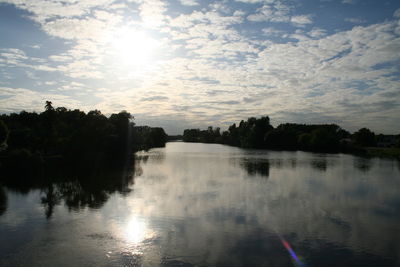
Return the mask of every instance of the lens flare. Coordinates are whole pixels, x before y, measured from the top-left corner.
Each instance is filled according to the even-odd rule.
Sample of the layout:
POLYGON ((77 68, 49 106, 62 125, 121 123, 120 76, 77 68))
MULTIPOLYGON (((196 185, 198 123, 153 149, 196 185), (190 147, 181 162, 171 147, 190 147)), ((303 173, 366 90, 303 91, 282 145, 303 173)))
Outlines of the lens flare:
POLYGON ((289 243, 283 237, 279 236, 281 242, 295 262, 297 266, 302 267, 306 267, 306 265, 302 262, 294 251, 291 247, 289 243))

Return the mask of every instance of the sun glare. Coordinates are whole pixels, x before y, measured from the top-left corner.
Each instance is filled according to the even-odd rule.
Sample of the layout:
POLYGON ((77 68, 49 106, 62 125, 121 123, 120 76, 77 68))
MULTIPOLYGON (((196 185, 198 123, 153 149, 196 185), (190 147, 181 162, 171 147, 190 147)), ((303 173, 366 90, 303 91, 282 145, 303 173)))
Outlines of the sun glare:
POLYGON ((138 218, 134 217, 130 219, 125 228, 125 234, 126 240, 127 240, 132 243, 139 243, 145 239, 147 234, 147 230, 145 222, 141 221, 138 218))
POLYGON ((130 66, 146 67, 147 65, 151 65, 155 55, 155 52, 158 46, 158 42, 154 39, 148 36, 146 33, 129 28, 124 28, 117 31, 111 35, 111 41, 110 41, 115 59, 119 63, 130 66))

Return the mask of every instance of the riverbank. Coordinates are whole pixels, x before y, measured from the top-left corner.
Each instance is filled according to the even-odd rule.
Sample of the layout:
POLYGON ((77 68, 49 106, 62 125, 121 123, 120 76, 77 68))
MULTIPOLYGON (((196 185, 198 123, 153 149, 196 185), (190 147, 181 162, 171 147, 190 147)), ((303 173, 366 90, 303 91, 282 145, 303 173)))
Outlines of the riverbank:
POLYGON ((400 160, 400 148, 389 148, 371 147, 367 147, 369 148, 365 148, 366 154, 366 156, 371 157, 388 158, 400 160))

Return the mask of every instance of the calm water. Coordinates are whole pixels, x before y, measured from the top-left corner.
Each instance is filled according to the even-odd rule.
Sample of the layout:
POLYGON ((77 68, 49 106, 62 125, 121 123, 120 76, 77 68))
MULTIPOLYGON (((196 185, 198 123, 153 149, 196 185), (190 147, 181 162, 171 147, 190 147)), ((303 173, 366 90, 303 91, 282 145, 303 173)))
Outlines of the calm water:
POLYGON ((360 158, 349 155, 333 155, 298 152, 279 152, 241 149, 214 144, 168 143, 166 148, 155 149, 137 154, 134 175, 118 178, 123 180, 118 186, 106 184, 90 186, 78 183, 66 184, 59 183, 38 189, 12 190, 5 186, 0 189, 0 266, 400 266, 400 164, 396 161, 360 158))

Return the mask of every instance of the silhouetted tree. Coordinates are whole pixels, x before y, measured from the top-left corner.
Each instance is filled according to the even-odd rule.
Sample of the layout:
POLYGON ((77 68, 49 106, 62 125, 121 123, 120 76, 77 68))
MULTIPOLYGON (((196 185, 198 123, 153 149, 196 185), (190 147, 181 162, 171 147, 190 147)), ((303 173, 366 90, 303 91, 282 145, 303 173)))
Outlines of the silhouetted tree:
POLYGON ((375 134, 367 128, 362 128, 353 134, 353 138, 356 144, 362 146, 375 146, 376 143, 375 138, 375 134))
POLYGON ((9 135, 9 131, 8 128, 5 123, 1 120, 0 121, 0 151, 6 148, 7 140, 9 135))
POLYGON ((45 106, 45 110, 48 111, 53 111, 54 109, 52 105, 52 102, 50 101, 46 101, 45 106))
POLYGON ((215 130, 210 126, 207 130, 193 129, 185 129, 183 136, 184 141, 227 144, 240 147, 249 148, 265 148, 283 150, 307 150, 314 151, 337 152, 344 148, 340 141, 344 138, 349 137, 350 133, 342 129, 337 125, 333 124, 311 125, 288 123, 282 124, 274 129, 270 124, 270 120, 268 116, 259 118, 251 117, 246 120, 240 121, 239 126, 233 124, 225 131, 220 135, 219 130, 215 130))

